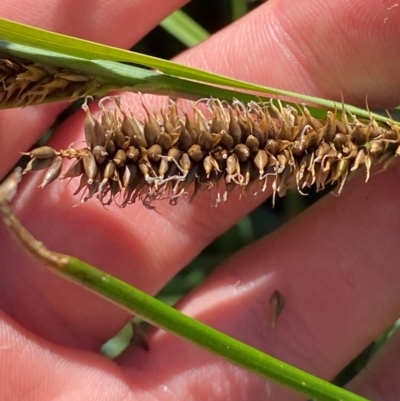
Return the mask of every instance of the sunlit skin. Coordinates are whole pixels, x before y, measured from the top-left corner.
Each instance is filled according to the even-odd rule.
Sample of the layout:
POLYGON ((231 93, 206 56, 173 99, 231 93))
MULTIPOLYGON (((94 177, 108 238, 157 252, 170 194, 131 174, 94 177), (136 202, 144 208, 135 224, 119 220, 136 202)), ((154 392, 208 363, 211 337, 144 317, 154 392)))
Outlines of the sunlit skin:
MULTIPOLYGON (((241 251, 224 264, 202 285, 179 304, 180 310, 230 335, 323 378, 331 379, 377 336, 397 319, 400 313, 399 232, 399 167, 395 165, 383 173, 372 175, 369 184, 364 184, 364 175, 354 178, 340 197, 328 196, 279 231, 241 251), (268 322, 270 297, 276 289, 285 296, 285 308, 272 330, 268 322)), ((99 346, 121 328, 128 318, 125 312, 50 272, 29 258, 12 239, 1 224, 0 337, 0 398, 6 400, 164 400, 181 399, 204 400, 299 400, 305 398, 276 384, 263 380, 164 332, 155 332, 149 337, 150 352, 138 348, 131 348, 115 363, 99 355, 99 346)), ((272 0, 202 44, 176 58, 179 62, 267 85, 339 100, 342 92, 346 102, 363 106, 367 94, 369 106, 393 107, 400 103, 400 10, 389 0, 338 0, 329 2, 313 0, 272 0)), ((14 203, 17 214, 27 227, 51 249, 79 257, 151 294, 155 293, 210 242, 258 205, 265 197, 232 199, 215 209, 208 194, 198 197, 192 204, 182 201, 175 207, 160 201, 156 214, 137 203, 123 210, 112 207, 107 211, 95 201, 74 208, 77 199, 71 195, 76 186, 58 182, 42 190, 36 189, 43 177, 35 174, 26 179, 14 203)), ((117 46, 128 48, 183 2, 147 0, 80 2, 53 1, 3 0, 0 5, 0 16, 44 28, 117 46)), ((0 173, 3 177, 19 159, 19 152, 27 150, 52 123, 65 104, 58 104, 0 112, 0 173)), ((375 360, 349 385, 351 389, 374 400, 397 400, 400 395, 399 368, 400 336, 396 333, 375 360)), ((50 146, 63 149, 72 142, 82 140, 85 113, 80 111, 67 120, 58 130, 50 146)), ((124 95, 133 108, 141 102, 135 95, 124 95)))

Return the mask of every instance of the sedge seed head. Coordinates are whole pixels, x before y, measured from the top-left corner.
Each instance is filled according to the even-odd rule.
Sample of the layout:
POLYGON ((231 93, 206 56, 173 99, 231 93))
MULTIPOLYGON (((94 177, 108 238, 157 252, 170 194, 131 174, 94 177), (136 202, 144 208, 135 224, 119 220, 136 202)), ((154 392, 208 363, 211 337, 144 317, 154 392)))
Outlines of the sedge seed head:
POLYGON ((73 148, 57 151, 46 146, 34 150, 28 153, 31 159, 26 171, 48 168, 42 187, 50 183, 61 174, 61 164, 64 159, 74 159, 73 164, 60 178, 81 177, 76 194, 81 192, 81 202, 96 197, 104 206, 115 202, 122 208, 140 199, 148 208, 154 200, 168 199, 174 205, 181 196, 188 196, 191 200, 202 191, 218 187, 217 202, 227 200, 234 188, 239 188, 242 194, 263 192, 270 185, 274 196, 283 196, 288 188, 296 187, 301 194, 314 184, 318 191, 333 183, 337 194, 341 192, 349 174, 361 168, 365 168, 367 181, 372 165, 381 161, 386 163, 399 154, 400 130, 397 124, 390 122, 386 125, 379 124, 373 119, 364 122, 345 116, 339 119, 336 113, 328 112, 325 119, 315 119, 304 105, 300 110, 280 105, 251 103, 247 105, 236 101, 231 105, 223 105, 220 101, 212 99, 205 104, 210 117, 206 117, 197 105, 193 105, 193 118, 189 118, 187 113, 179 114, 175 102, 170 101, 168 106, 156 112, 145 107, 147 117, 142 121, 123 108, 118 99, 115 108, 106 108, 102 103, 100 116, 93 116, 85 104, 86 119, 84 125, 86 147, 78 150, 73 148))

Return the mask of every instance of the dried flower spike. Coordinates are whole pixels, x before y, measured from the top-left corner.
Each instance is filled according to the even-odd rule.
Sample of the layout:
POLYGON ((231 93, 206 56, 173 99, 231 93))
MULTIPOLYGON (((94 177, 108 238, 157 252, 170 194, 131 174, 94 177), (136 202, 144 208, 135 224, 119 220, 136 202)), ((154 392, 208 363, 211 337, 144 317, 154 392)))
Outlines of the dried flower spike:
POLYGON ((366 181, 369 177, 372 165, 383 161, 387 163, 400 153, 400 126, 390 119, 386 125, 377 123, 373 118, 363 122, 343 112, 340 119, 336 113, 328 111, 325 119, 315 119, 305 106, 298 110, 288 106, 250 102, 246 105, 236 100, 232 105, 226 105, 218 100, 211 99, 205 104, 193 104, 193 120, 185 113, 179 114, 176 103, 172 101, 158 113, 145 107, 147 117, 142 121, 121 106, 120 101, 116 98, 116 107, 111 109, 100 103, 101 113, 96 118, 84 104, 86 119, 84 124, 86 147, 78 150, 73 148, 57 151, 46 146, 28 152, 31 160, 24 172, 48 167, 41 188, 60 176, 62 160, 71 158, 75 161, 61 178, 82 177, 77 193, 83 190, 81 202, 96 196, 104 206, 116 201, 122 208, 140 199, 148 207, 153 201, 168 198, 174 205, 178 198, 185 195, 191 199, 200 192, 214 187, 218 188, 217 201, 227 200, 234 187, 240 188, 240 194, 249 193, 253 187, 253 195, 262 192, 271 184, 274 200, 276 195, 283 196, 288 188, 295 186, 302 193, 314 184, 319 191, 329 184, 336 184, 336 193, 340 193, 350 173, 362 167, 366 170, 366 181))
POLYGON ((74 100, 85 95, 93 92, 99 85, 96 78, 82 74, 80 72, 42 64, 33 62, 29 60, 14 57, 10 58, 9 54, 0 54, 0 103, 3 105, 8 104, 14 107, 42 103, 47 98, 59 98, 74 100))

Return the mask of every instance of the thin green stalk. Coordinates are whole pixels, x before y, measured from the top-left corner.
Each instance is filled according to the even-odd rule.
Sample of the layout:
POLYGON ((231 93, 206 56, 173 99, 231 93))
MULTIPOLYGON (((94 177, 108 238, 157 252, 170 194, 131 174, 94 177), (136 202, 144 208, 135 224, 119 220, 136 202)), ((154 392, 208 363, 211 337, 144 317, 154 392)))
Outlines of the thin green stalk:
POLYGON ((160 328, 172 333, 205 349, 216 355, 245 369, 265 378, 274 380, 310 397, 322 401, 367 401, 366 399, 309 374, 260 351, 187 316, 143 292, 112 276, 103 272, 92 266, 76 258, 71 257, 68 264, 59 270, 62 274, 110 300, 127 310, 136 314, 144 320, 160 328))
POLYGON ((21 172, 18 168, 0 187, 0 211, 6 224, 28 252, 36 258, 44 262, 54 271, 70 279, 113 302, 119 306, 137 315, 146 321, 160 328, 170 332, 220 357, 264 378, 274 380, 314 399, 322 401, 369 401, 364 398, 327 382, 266 354, 256 349, 191 318, 147 294, 108 274, 76 258, 50 251, 27 231, 13 213, 8 203, 11 199, 21 178, 21 172))

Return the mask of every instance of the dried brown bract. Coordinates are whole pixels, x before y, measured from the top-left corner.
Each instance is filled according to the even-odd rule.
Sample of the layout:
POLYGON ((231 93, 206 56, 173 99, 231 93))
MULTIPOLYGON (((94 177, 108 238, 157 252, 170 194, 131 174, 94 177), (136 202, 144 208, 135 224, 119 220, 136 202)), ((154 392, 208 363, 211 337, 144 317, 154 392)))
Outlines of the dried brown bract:
POLYGON ((400 125, 389 119, 387 125, 377 123, 372 117, 367 121, 360 121, 354 116, 349 116, 343 113, 340 119, 335 112, 328 111, 325 119, 317 119, 311 116, 308 109, 304 106, 298 109, 288 106, 252 102, 246 105, 236 101, 231 105, 212 99, 205 104, 193 104, 193 119, 185 113, 179 113, 176 103, 172 101, 158 113, 145 106, 147 118, 140 120, 129 110, 122 107, 119 100, 115 97, 115 108, 106 108, 102 102, 100 116, 94 117, 85 103, 86 120, 84 126, 86 147, 78 150, 73 148, 57 151, 46 146, 29 151, 31 160, 25 171, 47 169, 41 188, 61 175, 61 164, 64 159, 74 159, 73 163, 61 178, 80 177, 80 184, 76 193, 83 191, 81 202, 96 196, 104 206, 116 201, 122 208, 138 200, 148 206, 155 200, 168 198, 174 204, 183 194, 192 198, 201 191, 217 187, 217 203, 226 200, 234 188, 240 188, 240 194, 264 192, 270 184, 274 195, 283 196, 288 188, 295 187, 302 193, 315 184, 318 191, 330 184, 336 184, 335 193, 340 193, 350 173, 364 167, 368 181, 372 164, 382 162, 386 163, 400 153, 400 125))
POLYGON ((0 103, 3 105, 9 105, 15 107, 41 103, 48 98, 56 99, 58 98, 74 100, 85 95, 92 93, 98 85, 96 78, 88 76, 79 72, 33 62, 28 60, 16 58, 0 54, 0 103))

